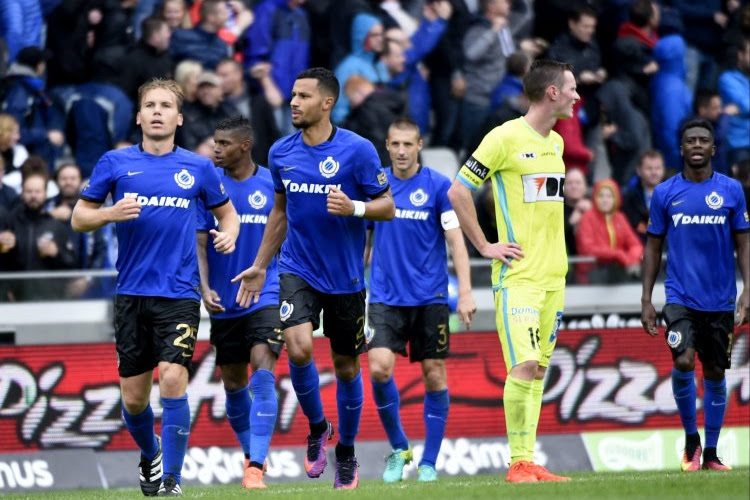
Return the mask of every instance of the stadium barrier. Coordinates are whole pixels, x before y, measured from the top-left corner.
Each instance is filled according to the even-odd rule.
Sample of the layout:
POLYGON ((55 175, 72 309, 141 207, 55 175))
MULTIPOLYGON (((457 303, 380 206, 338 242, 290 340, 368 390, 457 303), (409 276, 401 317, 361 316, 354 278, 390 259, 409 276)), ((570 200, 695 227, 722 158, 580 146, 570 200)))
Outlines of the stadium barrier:
MULTIPOLYGON (((0 346, 0 492, 46 489, 135 487, 138 453, 121 420, 114 345, 110 343, 66 345, 0 346)), ((558 345, 548 370, 535 459, 555 470, 645 470, 678 468, 682 436, 670 384, 671 358, 663 340, 650 338, 639 329, 601 329, 560 331, 558 345)), ((510 460, 501 401, 505 374, 496 332, 455 334, 451 339, 451 356, 447 361, 451 403, 446 435, 436 467, 445 475, 502 473, 510 460)), ((182 473, 187 484, 240 482, 244 460, 225 417, 224 394, 211 345, 199 340, 194 354, 195 365, 188 389, 192 425, 189 450, 182 473)), ((276 367, 279 413, 268 462, 268 483, 304 478, 303 456, 308 428, 291 385, 285 353, 276 367)), ((725 425, 719 445, 719 455, 734 467, 749 465, 750 388, 749 333, 746 326, 735 333, 731 370, 727 371, 728 406, 725 425)), ((366 381, 364 407, 357 446, 361 478, 379 478, 389 449, 374 406, 370 386, 366 381)), ((401 396, 403 425, 419 457, 424 434, 422 416, 423 391, 420 365, 399 360, 395 377, 401 396)), ((320 373, 321 395, 329 417, 335 421, 335 378, 330 357, 321 354, 315 359, 320 373)), ((159 423, 162 412, 156 388, 150 400, 159 423)), ((328 352, 327 339, 315 338, 315 353, 328 352)), ((367 381, 367 362, 362 362, 367 381)))

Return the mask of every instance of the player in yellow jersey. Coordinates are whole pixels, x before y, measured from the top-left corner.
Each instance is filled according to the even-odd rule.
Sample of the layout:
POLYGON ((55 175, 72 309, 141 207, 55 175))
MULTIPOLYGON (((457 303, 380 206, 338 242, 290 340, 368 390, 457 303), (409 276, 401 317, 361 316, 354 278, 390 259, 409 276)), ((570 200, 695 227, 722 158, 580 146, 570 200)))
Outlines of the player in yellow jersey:
POLYGON ((552 129, 557 119, 572 117, 574 103, 580 99, 570 64, 547 60, 540 60, 533 63, 523 82, 524 91, 530 102, 530 108, 525 116, 505 123, 489 132, 460 170, 449 191, 449 197, 465 234, 483 256, 492 259, 492 275, 498 330, 508 374, 505 384, 503 399, 512 464, 505 480, 512 482, 567 481, 571 478, 555 475, 532 461, 542 398, 544 375, 556 342, 557 332, 562 315, 567 264, 563 216, 563 189, 565 174, 562 138, 552 129), (489 178, 492 183, 497 221, 499 243, 490 244, 480 228, 471 195, 489 178))

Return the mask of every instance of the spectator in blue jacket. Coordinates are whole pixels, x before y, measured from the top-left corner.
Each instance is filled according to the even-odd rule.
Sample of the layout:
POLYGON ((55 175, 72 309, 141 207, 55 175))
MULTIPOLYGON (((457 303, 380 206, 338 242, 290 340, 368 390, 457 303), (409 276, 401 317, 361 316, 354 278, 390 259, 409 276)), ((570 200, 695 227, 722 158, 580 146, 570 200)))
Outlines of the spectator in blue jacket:
POLYGON ((213 70, 220 60, 231 55, 230 46, 218 36, 218 32, 226 23, 228 16, 226 3, 222 0, 205 0, 200 6, 200 23, 192 29, 176 29, 172 35, 170 43, 170 52, 176 64, 187 58, 201 62, 205 69, 213 70))
POLYGON ((20 126, 21 137, 20 141, 33 154, 41 156, 52 169, 64 143, 63 124, 63 113, 54 105, 45 88, 46 84, 43 76, 50 53, 37 47, 26 47, 19 52, 15 62, 11 65, 3 83, 5 89, 3 101, 0 105, 0 110, 15 117, 20 126))
POLYGON ((390 76, 384 64, 378 58, 384 47, 384 29, 382 24, 376 16, 366 13, 359 13, 353 19, 351 29, 351 51, 337 66, 334 71, 342 89, 332 112, 332 120, 337 124, 343 123, 349 112, 349 102, 343 91, 349 78, 355 75, 361 76, 377 85, 384 84, 390 80, 390 76))
POLYGON ((419 66, 423 60, 436 46, 446 30, 448 21, 452 14, 452 6, 447 0, 425 4, 423 11, 423 16, 415 32, 409 37, 401 27, 392 27, 386 30, 385 35, 387 41, 394 41, 401 45, 404 52, 405 59, 403 71, 394 73, 389 67, 391 78, 387 85, 395 90, 405 89, 409 105, 409 116, 419 125, 420 133, 424 135, 429 133, 429 126, 431 103, 430 88, 419 66))
POLYGON ((3 0, 0 4, 0 37, 6 41, 8 53, 8 62, 14 62, 19 51, 25 47, 41 45, 41 35, 44 22, 39 0, 3 0))
POLYGON ((750 157, 750 38, 744 38, 737 46, 736 68, 722 73, 719 79, 719 89, 726 114, 730 115, 727 136, 727 141, 729 148, 727 155, 727 161, 730 166, 750 157))
POLYGON ((509 56, 506 61, 506 71, 505 75, 495 88, 490 97, 490 108, 493 112, 499 108, 507 98, 515 98, 523 93, 523 78, 529 70, 531 63, 530 58, 522 51, 517 51, 509 56))
POLYGON ((664 156, 666 168, 680 171, 682 164, 678 134, 681 123, 692 113, 692 96, 685 81, 685 42, 681 35, 673 34, 660 39, 654 47, 653 55, 659 66, 659 70, 655 74, 650 81, 651 123, 655 146, 664 156))
POLYGON ((264 0, 257 4, 254 10, 255 20, 244 35, 246 46, 244 53, 244 67, 251 70, 251 75, 255 78, 269 104, 273 107, 277 125, 283 136, 295 131, 291 123, 291 115, 288 110, 293 85, 299 73, 310 66, 310 53, 311 31, 307 13, 301 6, 306 0, 264 0))

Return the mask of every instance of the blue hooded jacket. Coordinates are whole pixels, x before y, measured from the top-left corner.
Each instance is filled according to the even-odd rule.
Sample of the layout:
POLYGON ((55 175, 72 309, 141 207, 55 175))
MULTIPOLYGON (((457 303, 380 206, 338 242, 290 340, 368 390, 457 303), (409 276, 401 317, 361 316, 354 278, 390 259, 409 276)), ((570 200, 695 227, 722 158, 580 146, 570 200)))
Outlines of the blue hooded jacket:
POLYGON ((685 81, 686 69, 684 61, 686 46, 684 39, 679 34, 673 34, 660 39, 654 48, 653 55, 660 68, 650 81, 651 109, 651 124, 655 146, 664 156, 666 168, 681 170, 682 164, 679 148, 679 126, 691 114, 692 106, 692 96, 685 81))
POLYGON ((349 102, 344 93, 345 86, 350 77, 357 75, 367 79, 376 85, 387 83, 390 78, 386 67, 378 58, 378 54, 366 50, 364 45, 368 34, 373 27, 381 23, 377 17, 366 13, 360 13, 355 16, 352 22, 351 33, 351 43, 352 51, 339 64, 334 71, 340 85, 339 98, 332 112, 332 119, 334 123, 341 124, 349 114, 349 102))

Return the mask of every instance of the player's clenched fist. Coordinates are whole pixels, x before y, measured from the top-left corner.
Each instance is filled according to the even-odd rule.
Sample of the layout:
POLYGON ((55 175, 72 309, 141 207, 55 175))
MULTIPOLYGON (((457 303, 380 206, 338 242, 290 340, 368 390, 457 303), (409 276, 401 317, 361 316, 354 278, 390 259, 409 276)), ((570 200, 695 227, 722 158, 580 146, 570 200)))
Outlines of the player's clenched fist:
POLYGON ((335 186, 330 186, 328 195, 327 196, 327 209, 329 214, 343 216, 350 216, 354 214, 354 204, 350 198, 345 193, 335 186))
POLYGON ((227 254, 232 253, 235 249, 235 238, 230 234, 226 232, 222 232, 212 229, 208 232, 213 236, 214 248, 218 253, 227 254))
POLYGON ((110 213, 111 215, 110 220, 113 222, 121 222, 137 218, 139 216, 141 209, 141 205, 135 198, 125 197, 120 200, 110 208, 110 213))

